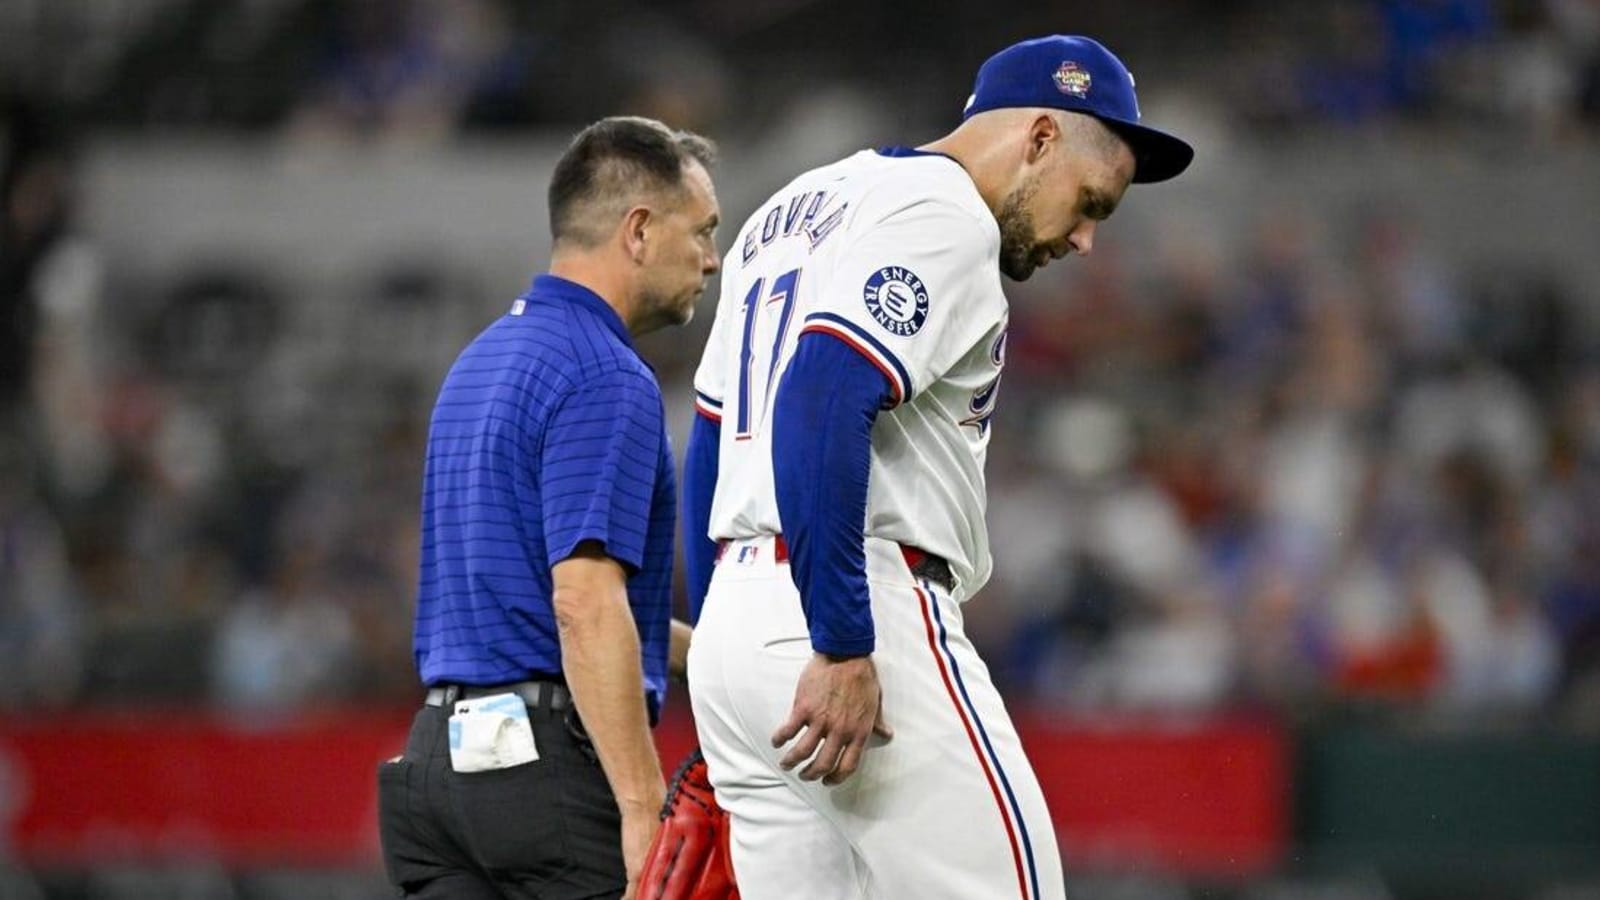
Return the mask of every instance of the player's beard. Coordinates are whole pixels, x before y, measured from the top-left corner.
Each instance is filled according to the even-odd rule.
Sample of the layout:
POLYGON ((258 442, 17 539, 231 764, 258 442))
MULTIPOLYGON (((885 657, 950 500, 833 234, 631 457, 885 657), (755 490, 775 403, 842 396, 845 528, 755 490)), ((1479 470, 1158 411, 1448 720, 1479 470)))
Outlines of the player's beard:
POLYGON ((1026 281, 1039 265, 1035 260, 1039 245, 1035 240, 1034 220, 1029 210, 1029 205, 1038 189, 1037 178, 1029 178, 1004 199, 996 218, 1000 234, 999 266, 1004 275, 1016 281, 1026 281))

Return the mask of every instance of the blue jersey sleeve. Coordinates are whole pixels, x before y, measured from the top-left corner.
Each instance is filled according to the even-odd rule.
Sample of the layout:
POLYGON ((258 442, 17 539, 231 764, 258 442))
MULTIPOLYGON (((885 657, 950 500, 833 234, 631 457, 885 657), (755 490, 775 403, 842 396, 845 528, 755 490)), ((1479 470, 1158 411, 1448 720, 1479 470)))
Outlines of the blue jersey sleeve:
POLYGON ((544 521, 529 526, 543 528, 550 566, 569 557, 580 542, 594 540, 604 544, 606 554, 624 564, 632 574, 643 566, 659 457, 665 437, 662 403, 658 388, 648 378, 636 373, 620 371, 592 377, 563 399, 547 423, 536 476, 541 488, 544 521))
POLYGON ((866 574, 864 535, 870 469, 871 433, 877 413, 894 393, 889 380, 868 358, 837 337, 821 332, 802 335, 777 391, 773 419, 773 461, 777 503, 790 555, 791 574, 799 591, 814 651, 840 656, 858 656, 873 652, 875 639, 866 574))
POLYGON ((720 435, 720 421, 698 411, 695 416, 687 446, 684 477, 684 547, 690 624, 696 624, 712 575, 718 545, 708 537, 711 509, 718 474, 720 435))

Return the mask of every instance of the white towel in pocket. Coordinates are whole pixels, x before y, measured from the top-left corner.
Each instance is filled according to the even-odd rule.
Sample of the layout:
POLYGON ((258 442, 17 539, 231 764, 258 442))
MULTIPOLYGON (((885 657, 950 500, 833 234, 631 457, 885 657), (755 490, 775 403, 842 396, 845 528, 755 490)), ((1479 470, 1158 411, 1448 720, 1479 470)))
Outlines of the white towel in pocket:
POLYGON ((502 769, 534 761, 539 758, 525 702, 518 694, 508 692, 456 702, 454 714, 449 718, 449 743, 452 767, 457 772, 467 773, 502 769))

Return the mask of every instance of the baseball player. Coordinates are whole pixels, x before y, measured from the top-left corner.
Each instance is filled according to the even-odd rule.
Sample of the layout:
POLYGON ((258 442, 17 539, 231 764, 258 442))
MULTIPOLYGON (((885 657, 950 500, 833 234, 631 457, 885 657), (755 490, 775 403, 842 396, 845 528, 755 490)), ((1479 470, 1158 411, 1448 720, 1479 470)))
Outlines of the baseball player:
POLYGON ((1184 171, 1194 154, 1188 143, 1140 124, 1133 79, 1116 55, 1088 37, 1050 36, 1009 46, 983 64, 958 129, 926 146, 865 151, 799 176, 765 202, 744 225, 727 255, 715 323, 695 379, 698 412, 688 451, 685 509, 691 541, 688 570, 698 631, 688 654, 692 702, 714 792, 731 817, 733 869, 745 900, 858 897, 1061 898, 1064 880, 1049 812, 1004 706, 963 628, 963 603, 987 581, 992 566, 985 526, 984 461, 1005 358, 1007 306, 999 275, 1018 280, 1069 253, 1086 254, 1131 182, 1163 181, 1184 171))

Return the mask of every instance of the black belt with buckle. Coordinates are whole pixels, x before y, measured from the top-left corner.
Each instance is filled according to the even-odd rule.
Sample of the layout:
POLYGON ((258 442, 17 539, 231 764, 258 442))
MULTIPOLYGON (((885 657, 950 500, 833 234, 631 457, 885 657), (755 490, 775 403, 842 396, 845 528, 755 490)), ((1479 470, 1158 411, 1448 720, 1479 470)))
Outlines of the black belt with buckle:
POLYGON ((557 711, 565 710, 573 706, 570 690, 566 686, 557 682, 541 680, 529 680, 518 682, 486 686, 453 684, 438 685, 428 688, 425 697, 425 705, 433 707, 452 707, 458 700, 469 699, 505 693, 517 693, 530 708, 557 711))

